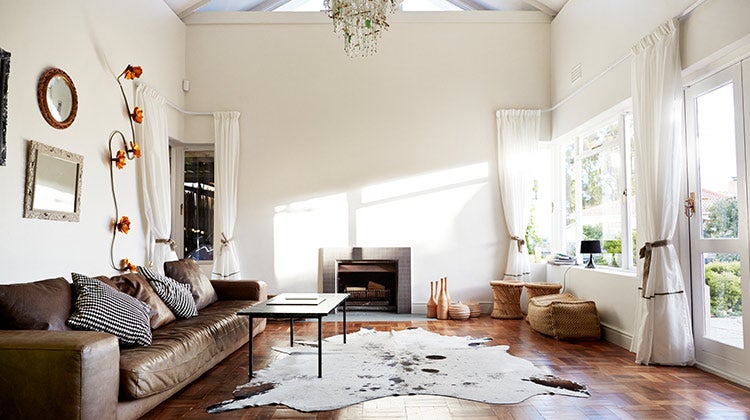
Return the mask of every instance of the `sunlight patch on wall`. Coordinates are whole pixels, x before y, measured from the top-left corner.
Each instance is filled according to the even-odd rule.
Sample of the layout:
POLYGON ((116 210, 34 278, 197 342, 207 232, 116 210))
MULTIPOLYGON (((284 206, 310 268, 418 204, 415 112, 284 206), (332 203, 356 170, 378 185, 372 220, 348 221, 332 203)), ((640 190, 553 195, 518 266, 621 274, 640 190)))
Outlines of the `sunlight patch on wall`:
POLYGON ((488 219, 486 202, 490 200, 491 193, 488 188, 488 162, 422 174, 326 196, 275 207, 274 224, 274 268, 278 290, 288 292, 316 292, 318 273, 318 249, 323 248, 360 246, 378 246, 387 247, 400 246, 417 247, 419 254, 412 262, 426 257, 434 267, 432 260, 450 254, 452 258, 473 259, 461 254, 468 253, 474 255, 483 250, 474 249, 477 237, 487 230, 476 225, 477 220, 488 219))
POLYGON ((461 234, 461 229, 456 220, 472 198, 487 186, 488 164, 485 162, 408 178, 362 188, 362 207, 356 210, 356 229, 358 243, 363 246, 419 246, 422 251, 445 249, 446 244, 456 241, 461 234))
POLYGON ((348 206, 346 193, 336 194, 275 207, 274 224, 274 247, 275 273, 279 290, 291 292, 300 291, 313 292, 317 290, 296 290, 301 285, 317 285, 318 247, 340 247, 348 245, 348 206))
POLYGON ((487 182, 482 182, 419 195, 360 208, 356 212, 356 228, 359 246, 403 246, 418 247, 421 253, 442 250, 461 235, 460 229, 456 224, 456 220, 468 202, 486 186, 487 182))
POLYGON ((440 189, 455 185, 478 180, 486 179, 488 175, 488 163, 486 162, 452 169, 420 175, 366 187, 362 188, 361 196, 363 204, 405 196, 410 194, 423 193, 427 191, 440 189))

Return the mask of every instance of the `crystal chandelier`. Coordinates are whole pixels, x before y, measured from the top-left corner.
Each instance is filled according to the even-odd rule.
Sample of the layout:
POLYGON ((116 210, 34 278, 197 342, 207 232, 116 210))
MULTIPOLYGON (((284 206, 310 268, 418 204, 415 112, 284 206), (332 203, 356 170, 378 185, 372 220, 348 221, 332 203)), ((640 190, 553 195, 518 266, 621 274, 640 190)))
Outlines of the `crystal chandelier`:
POLYGON ((394 12, 398 6, 396 0, 324 0, 324 5, 329 17, 333 19, 334 32, 341 35, 344 39, 344 49, 349 57, 366 56, 377 52, 377 42, 381 32, 388 29, 387 16, 394 12))

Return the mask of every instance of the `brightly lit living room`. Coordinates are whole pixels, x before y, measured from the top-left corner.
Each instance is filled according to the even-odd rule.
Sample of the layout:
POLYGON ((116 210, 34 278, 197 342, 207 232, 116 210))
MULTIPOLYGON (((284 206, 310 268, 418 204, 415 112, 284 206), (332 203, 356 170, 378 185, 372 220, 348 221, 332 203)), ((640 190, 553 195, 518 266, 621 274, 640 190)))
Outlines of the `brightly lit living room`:
POLYGON ((742 307, 750 298, 750 2, 738 0, 243 0, 24 1, 0 0, 0 351, 0 419, 216 419, 683 418, 744 418, 750 416, 750 322, 742 307))

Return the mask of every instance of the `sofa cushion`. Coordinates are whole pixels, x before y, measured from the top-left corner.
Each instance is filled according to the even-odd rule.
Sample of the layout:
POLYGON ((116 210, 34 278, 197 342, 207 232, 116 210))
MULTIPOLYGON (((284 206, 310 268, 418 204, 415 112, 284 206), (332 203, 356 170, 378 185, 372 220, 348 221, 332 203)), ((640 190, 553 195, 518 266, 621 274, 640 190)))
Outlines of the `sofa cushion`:
POLYGON ((73 312, 68 319, 67 324, 75 329, 106 332, 117 336, 121 344, 128 345, 141 345, 146 346, 150 344, 152 337, 149 320, 150 306, 99 281, 77 273, 72 273, 73 285, 76 294, 76 298, 73 312))
MULTIPOLYGON (((205 370, 207 365, 214 356, 240 342, 246 342, 249 336, 248 317, 237 316, 236 312, 254 303, 253 301, 218 301, 201 311, 198 317, 176 321, 158 330, 153 331, 153 341, 151 346, 125 349, 120 353, 120 395, 130 398, 143 398, 172 388, 202 369, 205 370)), ((263 320, 256 318, 255 323, 263 320)))
POLYGON ((218 298, 212 285, 209 278, 202 272, 199 265, 193 260, 188 258, 177 261, 164 262, 165 275, 181 283, 189 284, 191 287, 191 292, 196 303, 196 307, 198 311, 217 301, 218 298))
POLYGON ((135 273, 129 273, 112 277, 111 276, 110 280, 118 290, 131 296, 151 306, 150 325, 152 329, 156 329, 173 321, 176 319, 175 315, 167 306, 149 284, 149 283, 141 274, 135 273))
POLYGON ((55 278, 28 283, 0 285, 0 329, 56 330, 60 331, 69 330, 66 321, 71 312, 72 296, 71 285, 63 278, 55 278))
POLYGON ((160 274, 146 267, 139 266, 137 269, 148 281, 158 295, 166 305, 178 318, 190 318, 198 315, 194 300, 190 290, 190 285, 180 283, 170 278, 160 274))

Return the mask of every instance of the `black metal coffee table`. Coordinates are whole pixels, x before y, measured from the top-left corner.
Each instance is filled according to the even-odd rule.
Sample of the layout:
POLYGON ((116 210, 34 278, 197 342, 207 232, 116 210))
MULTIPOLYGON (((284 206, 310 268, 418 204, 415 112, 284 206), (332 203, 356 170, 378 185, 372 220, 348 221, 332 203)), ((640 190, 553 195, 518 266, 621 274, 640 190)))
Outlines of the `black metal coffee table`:
POLYGON ((346 301, 350 294, 339 294, 323 293, 317 294, 285 293, 271 299, 246 308, 239 311, 236 315, 248 316, 250 333, 249 344, 249 376, 252 380, 253 372, 253 342, 252 331, 254 318, 290 318, 290 346, 293 346, 294 336, 293 326, 295 318, 318 318, 318 377, 322 378, 322 317, 332 313, 335 309, 341 305, 343 309, 343 342, 346 343, 346 301))

